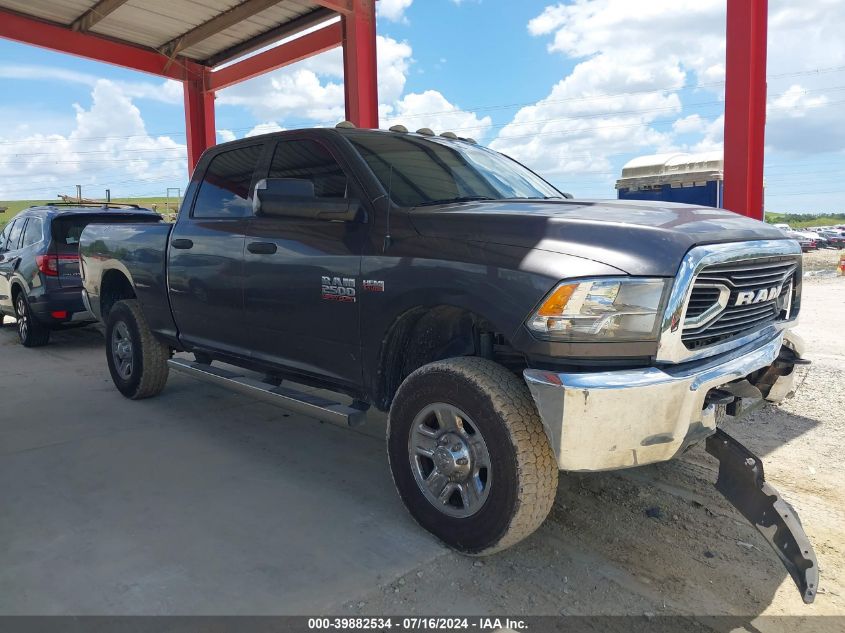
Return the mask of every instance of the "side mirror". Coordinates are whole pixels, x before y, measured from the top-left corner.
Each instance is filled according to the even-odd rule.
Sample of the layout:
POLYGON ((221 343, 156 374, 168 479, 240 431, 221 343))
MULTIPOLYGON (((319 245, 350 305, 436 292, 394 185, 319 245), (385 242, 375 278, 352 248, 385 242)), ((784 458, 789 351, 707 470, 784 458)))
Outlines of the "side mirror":
POLYGON ((315 195, 313 182, 306 179, 278 178, 263 179, 256 184, 253 200, 253 209, 256 216, 301 218, 331 221, 352 221, 357 218, 360 207, 360 201, 349 198, 339 198, 319 197, 315 195))

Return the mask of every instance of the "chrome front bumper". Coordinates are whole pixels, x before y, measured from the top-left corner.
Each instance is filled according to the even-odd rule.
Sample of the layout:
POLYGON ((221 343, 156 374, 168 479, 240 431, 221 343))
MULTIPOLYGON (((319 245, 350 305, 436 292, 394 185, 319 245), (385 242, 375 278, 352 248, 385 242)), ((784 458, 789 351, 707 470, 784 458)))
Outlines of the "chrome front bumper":
MULTIPOLYGON (((703 361, 670 367, 586 373, 558 373, 534 369, 524 370, 524 377, 536 404, 561 470, 590 471, 618 469, 669 460, 687 446, 712 434, 716 429, 715 405, 705 406, 706 396, 710 390, 744 378, 753 372, 773 364, 785 345, 801 356, 803 344, 795 334, 779 332, 765 342, 743 347, 733 352, 703 361)), ((795 371, 778 378, 769 392, 766 400, 778 401, 792 393, 795 371)))

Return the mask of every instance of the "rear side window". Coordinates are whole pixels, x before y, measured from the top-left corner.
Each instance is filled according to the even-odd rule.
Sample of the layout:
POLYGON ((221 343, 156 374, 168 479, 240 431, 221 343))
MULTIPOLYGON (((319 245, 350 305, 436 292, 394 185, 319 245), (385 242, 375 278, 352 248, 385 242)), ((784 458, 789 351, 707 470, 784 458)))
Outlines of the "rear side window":
POLYGON ((7 247, 8 250, 16 250, 18 246, 25 222, 25 219, 17 219, 14 223, 9 233, 9 239, 7 247))
POLYGON ((73 246, 78 245, 82 232, 89 222, 91 222, 91 218, 60 218, 53 221, 53 232, 55 242, 59 245, 73 246))
POLYGON ((237 218, 251 215, 250 186, 263 146, 259 145, 238 148, 221 153, 213 158, 206 171, 197 196, 192 215, 196 218, 237 218))
POLYGON ((41 218, 34 217, 29 219, 24 232, 22 247, 25 247, 33 245, 41 241, 43 237, 43 223, 41 218))
POLYGON ((83 231, 90 224, 119 224, 149 222, 155 222, 160 221, 160 217, 152 214, 134 215, 112 212, 101 214, 90 214, 68 215, 55 218, 52 223, 52 236, 55 243, 58 247, 66 246, 73 250, 77 248, 83 231))
POLYGON ((312 180, 316 197, 346 197, 348 184, 347 178, 343 170, 327 149, 316 141, 310 140, 280 141, 275 150, 269 173, 269 178, 294 178, 312 180))

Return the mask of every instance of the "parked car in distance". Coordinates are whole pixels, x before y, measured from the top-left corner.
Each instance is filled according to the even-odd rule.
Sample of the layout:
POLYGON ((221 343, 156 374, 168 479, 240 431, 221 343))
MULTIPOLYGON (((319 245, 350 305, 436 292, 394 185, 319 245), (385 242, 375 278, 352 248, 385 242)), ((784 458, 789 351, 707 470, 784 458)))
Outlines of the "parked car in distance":
POLYGON ((840 249, 845 248, 845 233, 835 230, 821 230, 819 233, 821 237, 827 241, 830 247, 840 249))
POLYGON ((787 238, 796 240, 800 245, 803 252, 807 252, 812 250, 816 250, 818 247, 816 240, 800 232, 789 230, 785 230, 783 231, 787 238))
POLYGON ((10 221, 0 234, 0 325, 6 316, 16 318, 20 342, 28 348, 48 344, 51 330, 91 323, 96 320, 83 304, 78 249, 79 239, 84 227, 93 222, 103 224, 160 222, 161 218, 156 212, 133 205, 95 205, 75 203, 56 203, 27 208, 10 221))
POLYGON ((826 239, 821 236, 820 234, 815 231, 811 230, 800 230, 799 233, 814 241, 819 249, 828 247, 828 243, 826 239))

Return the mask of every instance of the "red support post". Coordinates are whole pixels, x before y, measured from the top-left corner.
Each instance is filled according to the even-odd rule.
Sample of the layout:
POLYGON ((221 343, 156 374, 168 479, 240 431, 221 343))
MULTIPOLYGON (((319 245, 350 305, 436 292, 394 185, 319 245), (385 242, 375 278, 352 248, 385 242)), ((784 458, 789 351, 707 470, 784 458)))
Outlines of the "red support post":
POLYGON ((192 173, 202 153, 210 147, 216 144, 215 116, 214 103, 215 96, 213 92, 207 89, 207 70, 197 66, 201 71, 202 80, 188 80, 184 82, 184 103, 186 127, 187 148, 189 172, 192 173))
POLYGON ((360 128, 378 128, 378 103, 375 4, 374 0, 351 0, 352 12, 342 16, 343 34, 344 82, 346 107, 346 118, 360 128))
POLYGON ((760 220, 764 218, 763 199, 763 181, 766 103, 766 67, 768 0, 727 0, 727 30, 726 79, 724 140, 724 208, 760 220))

